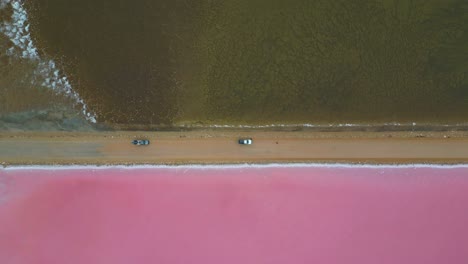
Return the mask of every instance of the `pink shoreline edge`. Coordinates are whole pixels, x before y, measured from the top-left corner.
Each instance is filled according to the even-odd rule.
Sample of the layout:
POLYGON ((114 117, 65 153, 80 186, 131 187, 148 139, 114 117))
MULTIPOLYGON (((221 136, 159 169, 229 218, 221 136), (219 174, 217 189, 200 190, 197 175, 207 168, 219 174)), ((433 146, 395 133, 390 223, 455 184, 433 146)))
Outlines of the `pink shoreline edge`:
POLYGON ((254 163, 246 163, 242 164, 195 164, 173 165, 156 165, 150 164, 142 165, 138 164, 132 165, 11 165, 3 167, 0 167, 0 171, 5 170, 64 170, 89 169, 93 170, 106 169, 168 169, 178 169, 182 168, 187 169, 227 169, 250 168, 347 168, 351 169, 356 168, 383 169, 395 168, 410 169, 428 168, 441 169, 445 169, 468 168, 468 164, 463 163, 457 164, 430 164, 426 163, 404 164, 372 164, 340 163, 270 163, 266 164, 254 163))

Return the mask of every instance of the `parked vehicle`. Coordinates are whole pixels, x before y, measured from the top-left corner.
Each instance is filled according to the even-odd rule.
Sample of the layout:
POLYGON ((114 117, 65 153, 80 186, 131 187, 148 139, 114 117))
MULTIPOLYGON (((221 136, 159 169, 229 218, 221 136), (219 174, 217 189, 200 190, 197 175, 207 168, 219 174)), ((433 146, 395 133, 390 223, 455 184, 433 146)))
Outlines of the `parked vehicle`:
POLYGON ((132 145, 133 144, 137 146, 149 145, 150 143, 150 141, 146 139, 136 139, 132 141, 132 145))
POLYGON ((251 138, 246 138, 242 139, 239 139, 238 142, 239 144, 244 145, 252 145, 253 141, 251 138))

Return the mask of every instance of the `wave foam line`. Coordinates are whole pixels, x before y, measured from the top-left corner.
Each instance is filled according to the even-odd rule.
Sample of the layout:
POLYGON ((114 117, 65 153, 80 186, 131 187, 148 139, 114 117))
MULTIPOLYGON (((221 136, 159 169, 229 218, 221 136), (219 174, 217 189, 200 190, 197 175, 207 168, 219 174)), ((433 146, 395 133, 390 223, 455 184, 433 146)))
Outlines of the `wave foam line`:
POLYGON ((175 125, 175 127, 192 128, 256 128, 277 128, 281 127, 288 128, 302 127, 307 128, 325 128, 348 127, 365 127, 388 126, 394 126, 398 127, 407 126, 409 127, 424 126, 449 127, 466 126, 468 125, 468 123, 456 123, 452 124, 440 123, 418 123, 414 122, 406 123, 391 122, 389 123, 373 123, 369 124, 359 123, 350 123, 328 124, 315 124, 307 123, 299 124, 301 123, 293 124, 278 124, 256 125, 241 125, 213 124, 209 124, 205 125, 201 124, 183 124, 175 125))
POLYGON ((35 74, 43 80, 41 84, 42 85, 51 89, 60 94, 64 94, 68 97, 72 99, 74 103, 81 106, 81 110, 86 119, 92 123, 96 123, 96 115, 88 110, 87 106, 83 100, 77 92, 73 90, 71 85, 66 76, 61 74, 53 60, 43 61, 40 57, 30 35, 28 19, 28 15, 21 0, 0 0, 0 9, 3 9, 10 5, 13 12, 11 17, 11 21, 4 21, 0 23, 0 32, 7 36, 14 46, 10 48, 5 53, 10 56, 17 56, 21 58, 37 61, 38 65, 35 74))

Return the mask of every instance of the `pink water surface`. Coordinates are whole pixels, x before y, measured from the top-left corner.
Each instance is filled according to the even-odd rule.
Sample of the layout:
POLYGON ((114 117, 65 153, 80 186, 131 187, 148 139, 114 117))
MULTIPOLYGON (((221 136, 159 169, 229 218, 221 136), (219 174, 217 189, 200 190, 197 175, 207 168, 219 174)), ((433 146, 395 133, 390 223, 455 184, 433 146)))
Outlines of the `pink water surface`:
POLYGON ((195 263, 211 264, 226 263, 348 263, 352 264, 381 263, 468 263, 468 168, 375 168, 277 167, 255 168, 184 168, 95 169, 49 170, 40 169, 8 170, 0 169, 0 264, 68 263, 98 264, 195 263))

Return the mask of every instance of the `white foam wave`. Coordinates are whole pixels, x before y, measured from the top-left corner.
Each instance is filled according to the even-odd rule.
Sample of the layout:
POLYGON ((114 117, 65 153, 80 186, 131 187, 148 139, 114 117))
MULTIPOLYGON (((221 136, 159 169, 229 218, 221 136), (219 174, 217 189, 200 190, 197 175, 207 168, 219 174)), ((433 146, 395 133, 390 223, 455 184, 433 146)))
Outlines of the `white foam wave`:
POLYGON ((277 124, 255 125, 242 125, 208 124, 184 124, 176 125, 176 127, 197 128, 282 128, 280 127, 289 128, 301 127, 312 128, 324 128, 347 127, 367 127, 390 126, 414 126, 412 127, 421 126, 429 126, 446 127, 467 126, 468 123, 445 124, 439 123, 418 123, 414 122, 406 123, 391 122, 387 123, 372 123, 362 124, 356 123, 322 124, 299 123, 295 124, 277 124))
POLYGON ((13 12, 10 21, 2 21, 0 24, 0 33, 2 33, 10 39, 14 46, 10 48, 6 51, 7 55, 14 56, 18 56, 24 59, 38 61, 38 65, 35 74, 41 81, 41 85, 49 88, 58 93, 63 94, 72 99, 74 103, 81 106, 81 110, 86 119, 92 123, 96 123, 96 115, 90 111, 85 103, 78 93, 72 89, 72 87, 66 76, 60 72, 53 60, 42 60, 39 55, 36 47, 34 44, 29 31, 30 25, 28 22, 28 15, 21 0, 0 0, 0 9, 3 9, 10 5, 13 12))

